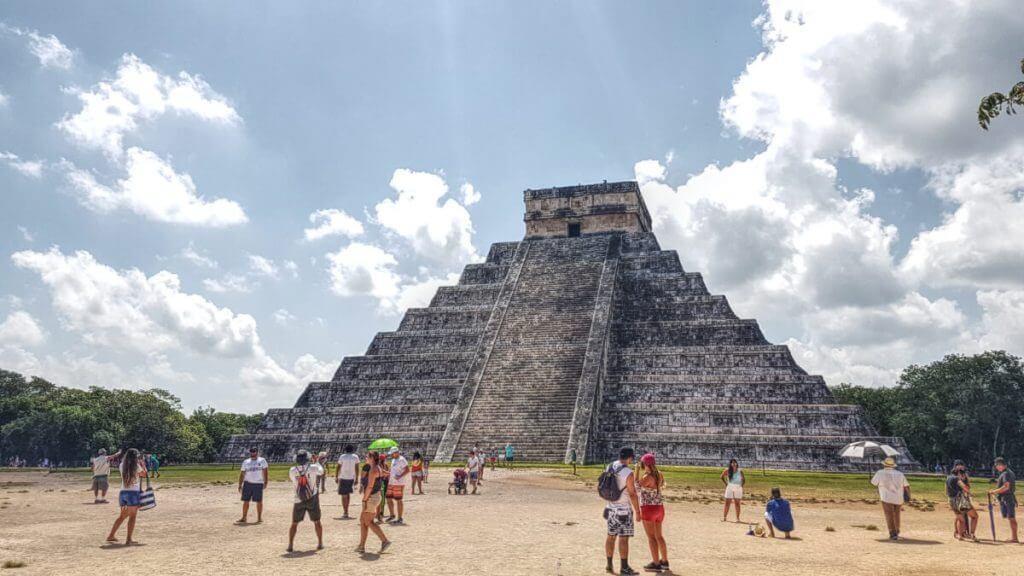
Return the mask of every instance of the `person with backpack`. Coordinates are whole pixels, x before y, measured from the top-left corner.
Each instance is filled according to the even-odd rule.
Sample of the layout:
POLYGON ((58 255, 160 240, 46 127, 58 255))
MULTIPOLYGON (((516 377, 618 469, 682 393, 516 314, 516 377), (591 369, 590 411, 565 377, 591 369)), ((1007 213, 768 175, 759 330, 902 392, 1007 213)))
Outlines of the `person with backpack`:
POLYGON ((662 532, 665 513, 661 491, 665 484, 664 475, 657 469, 654 454, 646 453, 641 458, 636 481, 640 504, 640 516, 647 536, 652 558, 651 562, 643 568, 649 571, 666 571, 670 570, 667 554, 667 544, 662 532))
POLYGON ((323 549, 323 539, 318 488, 319 478, 324 474, 323 469, 320 465, 311 461, 309 453, 305 450, 299 450, 296 455, 296 465, 290 469, 289 476, 294 488, 294 501, 292 519, 289 531, 289 541, 287 552, 293 552, 293 543, 299 522, 303 521, 307 513, 314 526, 318 541, 317 550, 323 549))
POLYGON ((628 564, 629 538, 634 535, 634 512, 639 513, 640 507, 632 469, 635 453, 632 448, 621 448, 618 460, 612 462, 598 478, 598 493, 606 502, 604 517, 607 522, 607 534, 605 544, 605 550, 607 563, 606 568, 607 573, 613 573, 613 558, 617 539, 620 559, 620 575, 629 576, 640 574, 628 564))
POLYGON ((365 552, 365 546, 368 534, 371 530, 381 541, 381 554, 391 545, 391 541, 386 537, 379 525, 374 522, 378 510, 381 504, 385 485, 384 480, 388 474, 383 468, 382 457, 377 451, 368 451, 364 465, 363 484, 360 491, 361 495, 362 509, 360 517, 360 541, 356 551, 361 554, 365 552))
POLYGON ((969 475, 965 463, 960 460, 955 460, 950 474, 946 480, 946 492, 951 509, 955 515, 954 530, 954 538, 963 540, 967 539, 976 540, 976 530, 979 520, 979 516, 972 500, 969 475))

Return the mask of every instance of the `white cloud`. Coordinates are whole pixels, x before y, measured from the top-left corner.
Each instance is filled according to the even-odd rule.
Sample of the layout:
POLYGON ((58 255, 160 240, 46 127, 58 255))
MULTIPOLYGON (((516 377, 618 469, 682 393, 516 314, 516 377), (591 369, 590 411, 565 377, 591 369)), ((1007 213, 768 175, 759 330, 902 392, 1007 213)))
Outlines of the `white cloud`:
POLYGON ((394 256, 376 246, 360 243, 352 243, 338 251, 326 255, 329 265, 328 271, 332 290, 335 294, 345 297, 350 296, 369 295, 382 300, 388 300, 397 296, 399 292, 400 277, 394 270, 398 263, 394 256))
POLYGON ((299 267, 297 263, 291 260, 286 260, 282 262, 282 266, 291 274, 293 279, 299 279, 299 267))
POLYGON ((75 53, 66 46, 54 35, 42 35, 38 31, 11 27, 0 22, 0 31, 7 32, 27 39, 29 51, 36 56, 43 68, 54 68, 67 70, 72 67, 75 53))
MULTIPOLYGON (((148 277, 138 269, 116 270, 98 262, 89 252, 81 251, 66 255, 55 247, 46 252, 25 251, 13 253, 12 260, 17 267, 37 272, 50 291, 53 306, 66 330, 80 335, 85 344, 117 351, 135 352, 148 356, 153 372, 168 374, 175 371, 164 355, 169 351, 182 351, 203 356, 240 363, 239 376, 243 384, 254 386, 281 384, 297 387, 305 374, 296 374, 280 366, 263 348, 254 318, 216 305, 202 296, 182 291, 179 278, 171 272, 161 271, 148 277)), ((310 368, 309 358, 303 357, 295 366, 304 369, 310 368)))
POLYGON ((28 229, 27 227, 23 226, 17 226, 18 229, 22 236, 23 240, 30 243, 34 241, 34 237, 28 229))
POLYGON ((253 275, 273 278, 277 278, 279 273, 277 265, 271 260, 265 257, 259 255, 249 254, 248 257, 250 270, 253 275))
POLYGON ((3 108, 9 105, 10 100, 9 96, 1 91, 0 92, 0 108, 3 108))
POLYGON ((472 183, 467 182, 460 185, 460 192, 462 199, 462 204, 465 206, 470 206, 480 201, 482 196, 479 191, 476 190, 472 183))
POLYGON ((990 290, 986 291, 978 291, 976 296, 978 304, 983 308, 983 333, 980 339, 980 344, 983 349, 994 349, 1003 350, 1016 355, 1024 355, 1024 290, 990 290))
POLYGON ((196 250, 192 241, 190 241, 186 247, 179 253, 179 257, 191 263, 196 266, 204 268, 215 269, 219 268, 219 263, 212 258, 201 253, 196 250))
POLYGON ((238 293, 248 293, 259 286, 258 282, 252 282, 247 276, 237 274, 229 273, 218 279, 206 278, 202 282, 205 289, 211 292, 218 293, 227 293, 231 292, 238 293))
POLYGON ((399 288, 399 292, 395 297, 381 302, 381 311, 387 314, 402 314, 405 310, 415 307, 427 307, 439 287, 458 284, 460 273, 451 273, 441 277, 430 277, 420 280, 414 280, 403 283, 399 288))
POLYGON ((102 81, 89 90, 75 90, 83 108, 78 113, 65 115, 56 125, 75 142, 87 147, 101 149, 114 159, 123 153, 125 135, 138 129, 141 122, 149 121, 169 112, 223 125, 234 125, 241 122, 241 118, 225 97, 217 93, 200 77, 181 71, 176 78, 159 73, 133 54, 124 54, 114 79, 102 81))
POLYGON ((309 215, 309 222, 315 226, 304 230, 305 241, 314 241, 331 236, 341 236, 349 238, 354 238, 364 234, 363 224, 340 209, 327 209, 317 210, 309 215))
POLYGON ((241 206, 236 202, 221 198, 209 200, 199 195, 190 175, 176 172, 170 164, 152 152, 136 147, 128 148, 125 158, 126 178, 120 180, 112 187, 99 183, 93 173, 76 167, 64 161, 65 175, 83 205, 96 212, 105 213, 120 209, 126 209, 154 221, 206 227, 225 227, 246 223, 248 219, 241 206))
POLYGON ((23 160, 17 155, 10 152, 0 152, 0 160, 4 160, 10 167, 25 176, 30 178, 37 179, 41 179, 44 166, 43 161, 37 160, 33 161, 23 160))
POLYGON ((292 313, 285 309, 281 308, 274 312, 273 316, 274 322, 281 326, 287 326, 297 319, 292 313))
POLYGON ((45 333, 34 318, 25 311, 18 310, 10 313, 4 321, 0 323, 0 345, 37 346, 43 343, 46 338, 45 333))
POLYGON ((432 262, 446 266, 457 266, 479 259, 472 242, 473 229, 470 215, 463 205, 451 198, 444 198, 448 193, 449 187, 439 175, 423 172, 417 172, 406 169, 396 169, 389 184, 397 194, 397 198, 387 198, 376 205, 375 210, 377 223, 409 242, 416 254, 432 262))

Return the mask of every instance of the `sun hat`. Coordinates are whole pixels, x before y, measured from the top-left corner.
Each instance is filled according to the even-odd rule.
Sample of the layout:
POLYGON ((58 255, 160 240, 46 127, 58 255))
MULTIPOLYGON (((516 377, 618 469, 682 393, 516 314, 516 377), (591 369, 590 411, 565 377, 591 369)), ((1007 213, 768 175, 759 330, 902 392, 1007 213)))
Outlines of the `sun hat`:
POLYGON ((98 450, 98 454, 101 455, 106 455, 107 453, 106 449, 105 448, 101 448, 98 450))
POLYGON ((396 445, 395 447, 391 447, 388 451, 388 454, 391 455, 397 454, 399 453, 399 449, 396 445))
POLYGON ((886 468, 895 468, 896 464, 895 460, 891 457, 887 457, 883 462, 883 466, 886 468))
POLYGON ((646 453, 640 458, 640 462, 645 465, 650 466, 655 465, 655 457, 653 453, 646 453))

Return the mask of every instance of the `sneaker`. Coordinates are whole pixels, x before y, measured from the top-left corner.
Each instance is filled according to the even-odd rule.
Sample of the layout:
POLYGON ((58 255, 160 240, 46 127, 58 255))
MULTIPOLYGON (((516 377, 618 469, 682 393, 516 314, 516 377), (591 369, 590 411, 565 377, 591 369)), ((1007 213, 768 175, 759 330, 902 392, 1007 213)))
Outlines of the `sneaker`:
POLYGON ((401 517, 390 522, 391 525, 404 525, 404 521, 401 517))
POLYGON ((645 571, 654 572, 659 572, 663 569, 661 563, 652 561, 643 567, 645 571))
POLYGON ((626 566, 620 570, 620 576, 636 576, 640 573, 630 567, 626 566))
POLYGON ((381 547, 379 553, 382 554, 391 546, 392 543, 389 539, 388 541, 382 542, 381 547))
POLYGON ((660 562, 660 566, 663 571, 670 571, 669 562, 666 560, 660 562))

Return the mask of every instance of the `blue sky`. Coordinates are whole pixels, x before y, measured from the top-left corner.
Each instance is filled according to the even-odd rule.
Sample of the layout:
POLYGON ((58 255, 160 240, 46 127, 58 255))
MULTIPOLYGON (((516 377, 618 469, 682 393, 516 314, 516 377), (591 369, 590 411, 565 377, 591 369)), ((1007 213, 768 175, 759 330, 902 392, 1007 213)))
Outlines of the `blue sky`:
POLYGON ((1024 352, 1024 259, 1019 248, 1024 124, 1002 117, 984 134, 972 120, 978 97, 1019 80, 1014 42, 1023 27, 1017 11, 952 4, 945 11, 914 3, 720 2, 321 3, 300 11, 290 4, 7 3, 0 20, 0 365, 75 386, 165 387, 185 403, 248 411, 291 404, 307 380, 328 376, 343 356, 362 353, 376 331, 394 329, 405 306, 418 305, 495 242, 521 238, 523 188, 638 178, 664 247, 678 250, 687 269, 703 271, 711 290, 728 294, 739 314, 760 319, 770 340, 789 343, 803 365, 831 381, 890 384, 904 365, 992 347, 1024 352))

